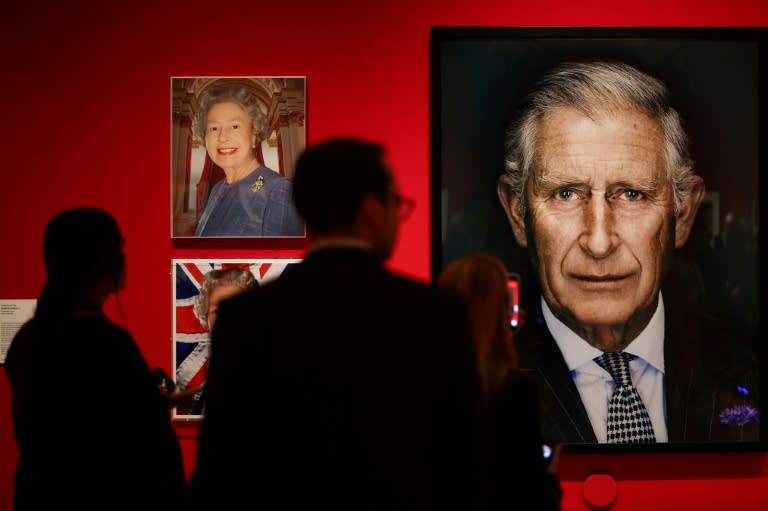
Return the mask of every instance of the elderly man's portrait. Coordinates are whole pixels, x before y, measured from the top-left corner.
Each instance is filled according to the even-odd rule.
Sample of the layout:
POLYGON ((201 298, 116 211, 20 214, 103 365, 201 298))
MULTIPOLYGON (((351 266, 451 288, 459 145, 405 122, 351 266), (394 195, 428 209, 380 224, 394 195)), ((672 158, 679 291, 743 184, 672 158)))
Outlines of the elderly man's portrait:
POLYGON ((305 79, 300 77, 180 77, 171 79, 172 237, 304 237, 304 223, 296 211, 292 199, 292 178, 296 160, 306 145, 305 116, 305 79))
POLYGON ((522 367, 537 374, 545 441, 556 444, 756 444, 760 442, 760 374, 758 274, 759 216, 759 44, 742 33, 645 34, 630 30, 613 37, 593 31, 585 36, 560 30, 557 37, 538 37, 532 28, 521 37, 458 40, 446 35, 444 45, 433 45, 433 59, 440 58, 437 109, 432 118, 439 145, 433 178, 440 182, 436 265, 440 267, 466 253, 498 254, 522 279, 524 322, 513 334, 522 367))
POLYGON ((178 391, 192 394, 192 398, 183 400, 174 410, 174 419, 198 419, 204 415, 206 394, 205 385, 211 348, 210 334, 215 325, 219 305, 224 300, 274 279, 300 261, 292 259, 227 260, 176 259, 173 263, 173 345, 174 387, 178 391))

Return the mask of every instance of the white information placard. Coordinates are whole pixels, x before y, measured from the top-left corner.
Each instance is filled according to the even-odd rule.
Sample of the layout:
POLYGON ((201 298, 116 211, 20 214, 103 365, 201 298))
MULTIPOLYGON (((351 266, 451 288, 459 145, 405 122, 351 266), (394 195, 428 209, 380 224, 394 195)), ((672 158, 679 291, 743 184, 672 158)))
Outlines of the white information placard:
POLYGON ((33 317, 37 301, 36 299, 20 299, 16 300, 0 300, 0 364, 5 362, 6 354, 14 336, 24 323, 33 317))

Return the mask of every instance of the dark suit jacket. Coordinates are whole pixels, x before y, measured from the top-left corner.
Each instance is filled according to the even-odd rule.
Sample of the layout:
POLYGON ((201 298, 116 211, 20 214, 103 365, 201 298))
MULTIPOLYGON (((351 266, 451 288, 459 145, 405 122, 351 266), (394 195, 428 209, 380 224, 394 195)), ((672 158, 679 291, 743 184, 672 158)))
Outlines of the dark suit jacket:
POLYGON ((544 459, 542 449, 543 440, 539 421, 540 407, 534 372, 512 371, 497 391, 490 405, 489 424, 489 499, 491 511, 516 509, 515 503, 527 502, 527 508, 539 511, 559 511, 562 492, 559 480, 547 471, 549 460, 544 459))
MULTIPOLYGON (((759 408, 759 366, 755 353, 754 336, 738 327, 702 314, 697 302, 670 278, 662 291, 665 308, 665 383, 668 437, 669 442, 728 442, 755 441, 759 439, 759 426, 754 420, 743 426, 720 424, 720 414, 723 410, 748 403, 759 408), (740 386, 749 390, 749 397, 739 392, 740 386)), ((563 356, 547 328, 537 304, 527 323, 514 338, 521 355, 521 365, 537 373, 542 405, 542 424, 545 441, 557 443, 598 443, 595 434, 563 356)))
POLYGON ((303 262, 277 280, 223 302, 212 336, 206 415, 202 427, 196 472, 191 485, 191 506, 202 509, 226 508, 228 503, 269 503, 269 509, 399 510, 478 509, 481 477, 482 434, 480 390, 465 308, 458 296, 396 275, 384 269, 373 255, 363 250, 335 248, 310 253, 303 262))

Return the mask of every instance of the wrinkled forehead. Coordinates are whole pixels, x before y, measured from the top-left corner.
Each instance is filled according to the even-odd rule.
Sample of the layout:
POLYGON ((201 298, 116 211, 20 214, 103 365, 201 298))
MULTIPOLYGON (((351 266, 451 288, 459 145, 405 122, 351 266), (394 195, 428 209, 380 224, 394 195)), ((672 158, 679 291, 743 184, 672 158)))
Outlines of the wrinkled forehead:
MULTIPOLYGON (((537 117, 535 124, 535 138, 540 144, 541 140, 556 131, 573 135, 583 134, 591 127, 621 128, 621 133, 626 132, 663 139, 663 127, 660 119, 643 110, 629 106, 611 105, 591 105, 585 104, 577 107, 567 105, 557 106, 548 110, 537 117)), ((613 134, 620 134, 610 129, 599 133, 599 137, 608 138, 613 134)))
POLYGON ((536 127, 533 167, 534 177, 539 179, 569 171, 579 173, 613 173, 635 175, 642 174, 649 178, 658 178, 665 167, 665 146, 662 128, 658 120, 641 111, 629 109, 604 109, 587 112, 571 107, 558 107, 542 115, 536 127))

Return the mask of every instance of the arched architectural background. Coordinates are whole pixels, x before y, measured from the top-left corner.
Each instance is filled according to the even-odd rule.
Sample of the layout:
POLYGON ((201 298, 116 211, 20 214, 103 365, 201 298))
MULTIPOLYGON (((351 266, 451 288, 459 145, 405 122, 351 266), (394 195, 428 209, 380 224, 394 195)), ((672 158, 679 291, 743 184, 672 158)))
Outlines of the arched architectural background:
POLYGON ((267 139, 262 142, 259 153, 262 163, 273 170, 292 180, 297 158, 306 145, 305 117, 305 79, 300 77, 179 77, 171 79, 172 126, 171 131, 171 176, 172 232, 174 237, 192 236, 199 217, 212 187, 223 176, 223 172, 206 156, 205 148, 192 132, 192 121, 199 107, 199 97, 208 88, 226 84, 243 85, 255 95, 268 122, 267 139))

